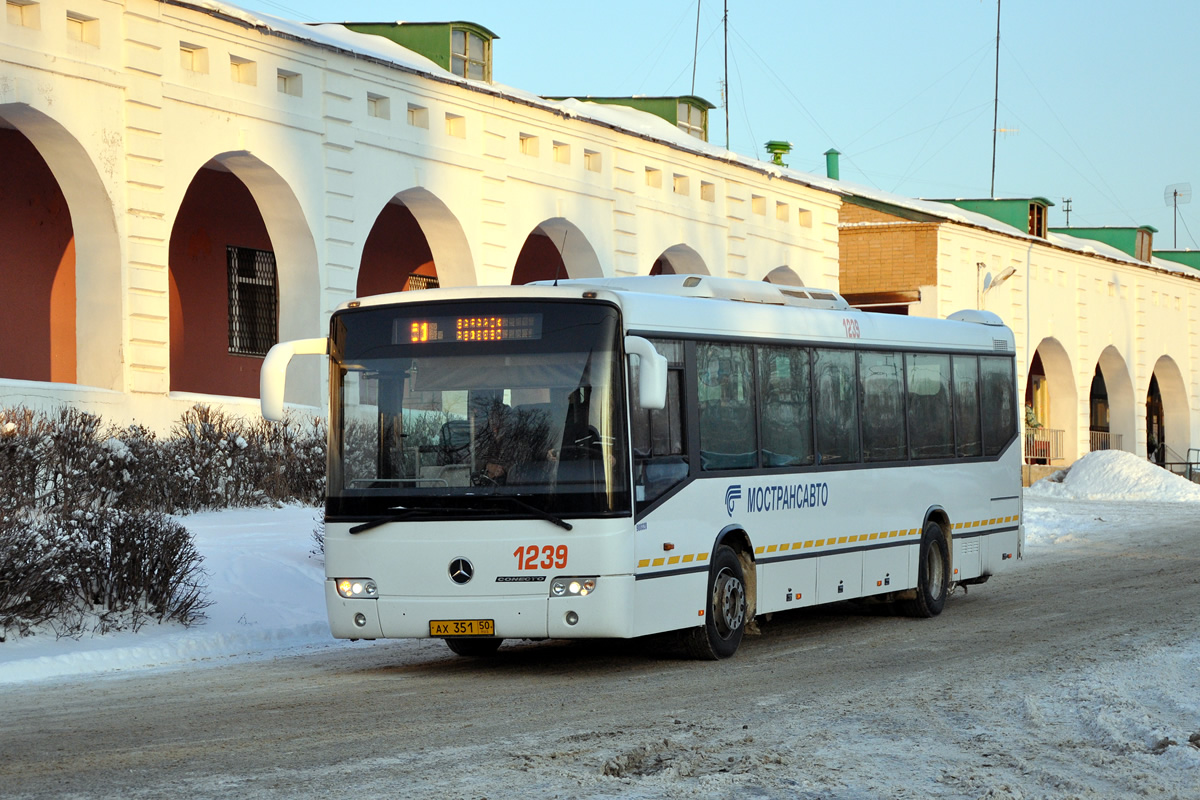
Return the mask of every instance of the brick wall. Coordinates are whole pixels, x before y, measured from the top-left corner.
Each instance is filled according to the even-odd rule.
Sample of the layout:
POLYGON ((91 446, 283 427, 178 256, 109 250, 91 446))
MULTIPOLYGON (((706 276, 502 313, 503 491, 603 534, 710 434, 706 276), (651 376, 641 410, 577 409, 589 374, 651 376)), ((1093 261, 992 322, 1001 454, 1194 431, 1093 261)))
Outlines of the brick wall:
MULTIPOLYGON (((841 270, 840 291, 844 294, 853 294, 912 290, 937 283, 937 256, 939 223, 920 223, 895 221, 892 217, 893 224, 841 227, 839 233, 841 270)), ((855 208, 857 211, 884 217, 888 216, 868 209, 855 208)))

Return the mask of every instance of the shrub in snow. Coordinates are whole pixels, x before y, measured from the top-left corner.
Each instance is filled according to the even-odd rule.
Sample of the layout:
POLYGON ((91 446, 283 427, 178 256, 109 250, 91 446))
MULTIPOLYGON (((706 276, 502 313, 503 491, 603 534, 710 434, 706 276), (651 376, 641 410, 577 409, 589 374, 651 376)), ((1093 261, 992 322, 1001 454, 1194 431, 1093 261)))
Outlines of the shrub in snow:
POLYGON ((70 613, 65 615, 65 634, 79 634, 91 627, 97 632, 139 627, 150 618, 160 622, 174 620, 187 625, 202 617, 201 613, 207 605, 203 583, 202 558, 196 550, 190 533, 181 525, 160 512, 130 512, 110 507, 93 510, 76 509, 55 515, 48 526, 48 535, 59 542, 63 556, 70 613))
POLYGON ((66 606, 65 577, 61 571, 60 552, 57 541, 42 535, 24 515, 0 515, 0 642, 10 634, 25 635, 33 628, 50 620, 66 606))
POLYGON ((49 623, 61 635, 139 626, 149 619, 194 622, 205 607, 200 557, 187 530, 164 515, 217 508, 287 502, 318 503, 325 492, 325 426, 323 419, 249 422, 204 405, 196 405, 182 416, 169 437, 161 439, 142 425, 107 430, 98 416, 67 407, 52 416, 22 408, 0 410, 0 557, 0 641, 7 632, 26 633, 35 626, 49 623))

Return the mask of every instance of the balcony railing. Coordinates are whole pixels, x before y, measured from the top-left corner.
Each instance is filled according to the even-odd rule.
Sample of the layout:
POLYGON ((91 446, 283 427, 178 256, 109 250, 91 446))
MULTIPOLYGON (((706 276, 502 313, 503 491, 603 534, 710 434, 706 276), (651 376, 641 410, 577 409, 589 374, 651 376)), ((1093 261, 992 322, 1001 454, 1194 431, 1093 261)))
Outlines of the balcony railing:
POLYGON ((1025 463, 1030 464, 1043 464, 1048 465, 1057 460, 1063 460, 1063 449, 1064 431, 1059 429, 1038 428, 1040 429, 1026 429, 1024 435, 1024 447, 1025 463))
POLYGON ((1090 444, 1090 451, 1109 450, 1122 450, 1122 434, 1118 434, 1105 431, 1089 430, 1090 444))

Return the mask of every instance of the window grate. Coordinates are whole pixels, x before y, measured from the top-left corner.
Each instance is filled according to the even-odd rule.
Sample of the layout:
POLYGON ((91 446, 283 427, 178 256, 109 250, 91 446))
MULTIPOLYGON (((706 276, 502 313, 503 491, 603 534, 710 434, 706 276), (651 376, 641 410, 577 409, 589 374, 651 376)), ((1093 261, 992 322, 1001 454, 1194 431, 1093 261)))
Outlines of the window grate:
POLYGON ((435 276, 430 276, 411 274, 408 277, 404 287, 404 291, 409 291, 439 288, 439 279, 435 276))
POLYGON ((233 354, 263 356, 278 340, 277 326, 278 320, 277 276, 274 252, 242 247, 227 246, 228 292, 229 352, 233 354))

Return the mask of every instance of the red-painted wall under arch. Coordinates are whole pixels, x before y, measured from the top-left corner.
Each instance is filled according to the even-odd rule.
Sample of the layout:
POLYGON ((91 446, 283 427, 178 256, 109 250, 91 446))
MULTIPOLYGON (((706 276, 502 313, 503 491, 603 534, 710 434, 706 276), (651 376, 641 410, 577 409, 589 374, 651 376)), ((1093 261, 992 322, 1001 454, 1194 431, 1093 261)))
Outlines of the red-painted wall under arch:
POLYGON ((257 398, 261 357, 230 354, 228 328, 228 280, 226 247, 230 245, 261 250, 274 250, 262 218, 250 191, 234 174, 211 169, 199 170, 183 199, 170 239, 170 390, 257 398))
POLYGON ((76 371, 75 245, 69 208, 53 174, 33 144, 17 130, 0 128, 0 151, 4 156, 4 169, 0 170, 0 284, 6 305, 0 317, 0 377, 28 380, 75 383, 76 371))

